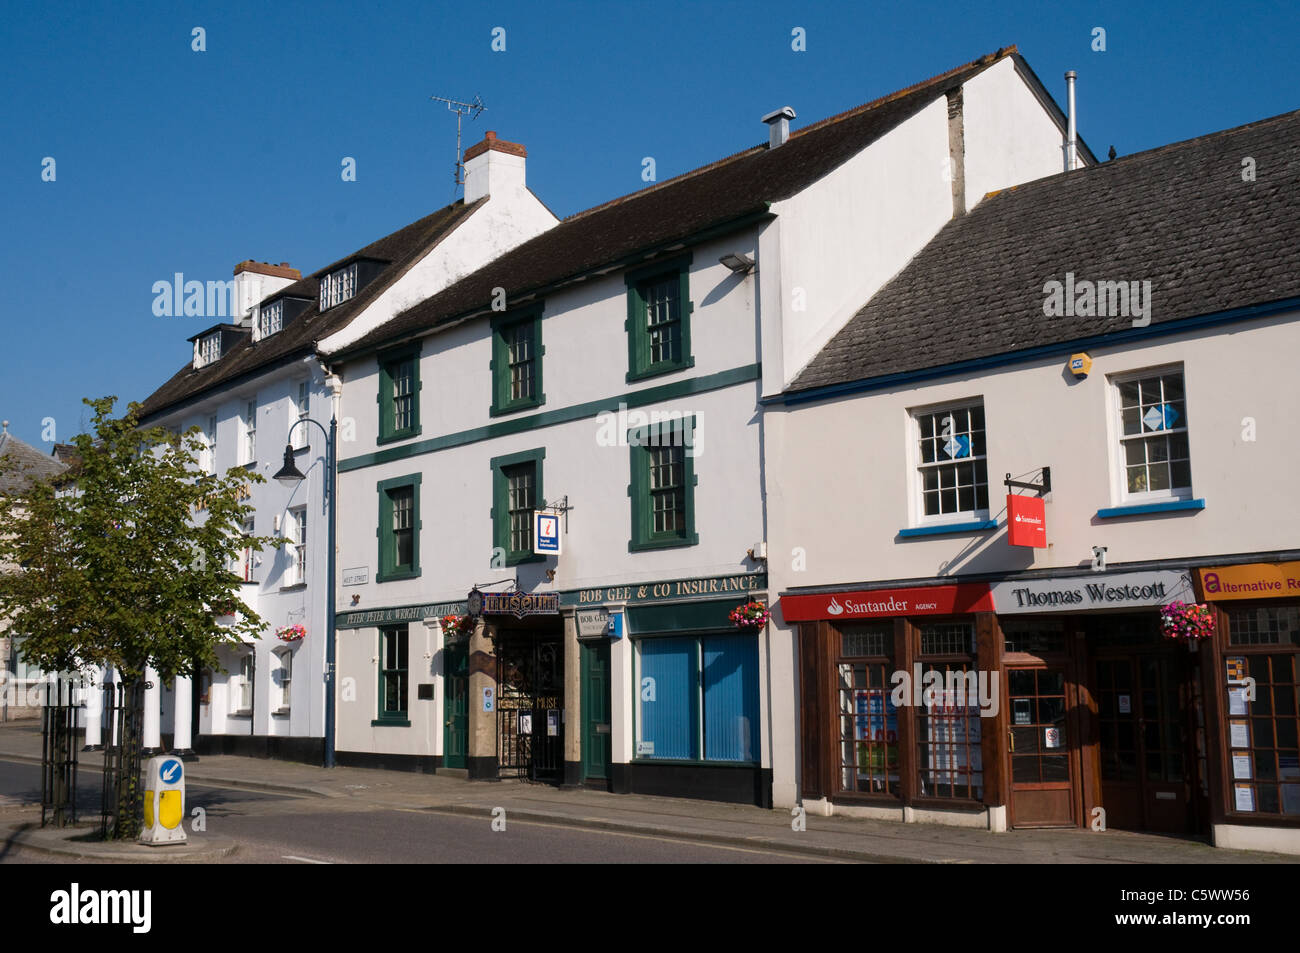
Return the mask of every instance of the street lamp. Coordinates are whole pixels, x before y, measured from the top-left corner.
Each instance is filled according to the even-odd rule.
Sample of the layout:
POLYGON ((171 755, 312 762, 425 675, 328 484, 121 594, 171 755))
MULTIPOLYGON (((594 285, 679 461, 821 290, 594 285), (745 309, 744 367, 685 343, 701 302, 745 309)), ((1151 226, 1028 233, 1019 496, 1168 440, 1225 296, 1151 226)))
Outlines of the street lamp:
POLYGON ((310 417, 301 418, 292 425, 288 433, 283 466, 272 478, 291 490, 306 477, 296 466, 291 439, 294 428, 299 424, 310 422, 320 428, 326 440, 326 474, 324 494, 328 515, 328 579, 327 592, 325 681, 326 687, 324 768, 335 767, 335 694, 334 683, 336 660, 335 632, 336 568, 336 517, 335 494, 336 487, 335 454, 337 428, 336 416, 332 414, 328 433, 320 422, 310 417))

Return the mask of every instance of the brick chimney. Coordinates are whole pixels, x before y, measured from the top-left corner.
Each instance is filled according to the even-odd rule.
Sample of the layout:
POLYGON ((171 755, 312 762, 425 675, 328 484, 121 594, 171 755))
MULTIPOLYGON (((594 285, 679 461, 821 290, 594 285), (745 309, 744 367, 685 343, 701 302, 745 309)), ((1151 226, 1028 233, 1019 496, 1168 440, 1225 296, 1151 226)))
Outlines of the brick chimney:
POLYGON ((469 204, 487 195, 499 194, 525 188, 525 162, 527 153, 524 146, 497 139, 495 131, 486 131, 484 140, 467 149, 464 156, 465 170, 465 203, 469 204))

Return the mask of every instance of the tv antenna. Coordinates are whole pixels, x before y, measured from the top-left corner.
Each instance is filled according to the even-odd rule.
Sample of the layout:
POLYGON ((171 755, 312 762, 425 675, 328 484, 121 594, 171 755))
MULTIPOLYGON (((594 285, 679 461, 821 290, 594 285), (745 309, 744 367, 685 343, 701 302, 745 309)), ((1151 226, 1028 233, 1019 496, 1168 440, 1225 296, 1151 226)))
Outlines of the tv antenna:
POLYGON ((461 140, 462 136, 462 118, 467 113, 471 113, 470 118, 474 119, 486 109, 480 97, 476 95, 473 102, 460 102, 443 97, 431 96, 431 100, 447 103, 448 110, 457 113, 457 140, 456 161, 454 167, 454 178, 456 186, 464 186, 461 140))

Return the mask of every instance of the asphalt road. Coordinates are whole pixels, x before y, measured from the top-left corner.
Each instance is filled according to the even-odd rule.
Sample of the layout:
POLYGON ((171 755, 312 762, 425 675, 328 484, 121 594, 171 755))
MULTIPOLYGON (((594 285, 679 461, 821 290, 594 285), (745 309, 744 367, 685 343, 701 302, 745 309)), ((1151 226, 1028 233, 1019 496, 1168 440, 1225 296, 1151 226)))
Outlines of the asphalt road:
MULTIPOLYGON (((323 798, 301 798, 190 783, 188 804, 205 808, 206 832, 190 832, 191 841, 199 844, 206 835, 235 840, 239 849, 220 863, 336 863, 523 864, 607 863, 747 864, 827 863, 827 858, 798 856, 770 850, 733 847, 645 835, 616 833, 505 818, 505 830, 494 830, 491 818, 388 808, 358 809, 355 802, 323 798)), ((38 765, 0 760, 0 820, 20 802, 39 804, 40 770, 38 765)), ((78 780, 78 805, 85 819, 96 817, 99 805, 101 774, 83 771, 78 780)), ((70 861, 0 843, 0 863, 45 863, 70 861)))

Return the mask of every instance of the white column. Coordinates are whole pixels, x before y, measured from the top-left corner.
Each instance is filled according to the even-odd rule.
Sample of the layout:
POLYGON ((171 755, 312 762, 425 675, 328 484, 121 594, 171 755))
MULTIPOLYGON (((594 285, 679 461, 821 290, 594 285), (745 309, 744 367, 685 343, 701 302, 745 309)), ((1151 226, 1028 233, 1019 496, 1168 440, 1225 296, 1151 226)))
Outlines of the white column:
POLYGON ((174 700, 175 704, 174 723, 173 753, 182 756, 192 754, 192 680, 186 676, 177 676, 174 685, 174 700))
POLYGON ((105 669, 101 666, 92 666, 88 671, 88 686, 84 689, 86 706, 85 713, 85 745, 83 749, 89 751, 99 750, 102 746, 103 685, 105 678, 105 669))
POLYGON ((146 754, 156 754, 161 748, 160 726, 161 722, 161 685, 157 671, 151 667, 146 667, 145 674, 146 683, 151 687, 145 689, 143 732, 143 747, 146 754))

